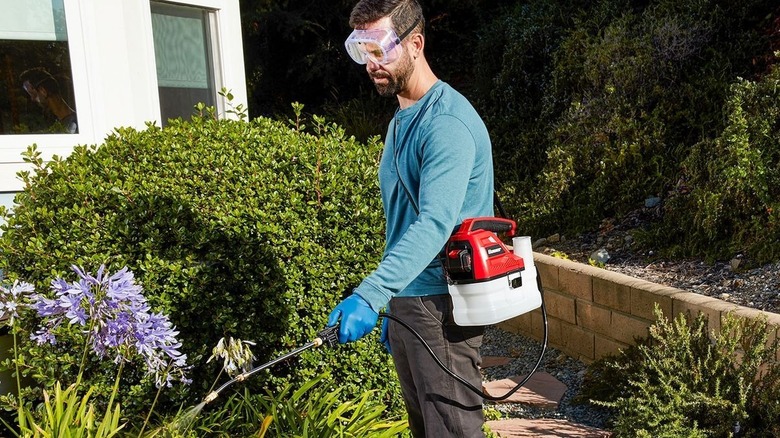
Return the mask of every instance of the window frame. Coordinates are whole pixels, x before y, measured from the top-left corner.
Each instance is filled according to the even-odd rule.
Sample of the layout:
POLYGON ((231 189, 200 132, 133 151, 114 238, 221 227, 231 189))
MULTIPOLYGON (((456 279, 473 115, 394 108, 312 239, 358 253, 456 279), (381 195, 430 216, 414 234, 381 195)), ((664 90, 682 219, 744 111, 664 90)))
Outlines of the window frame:
POLYGON ((66 151, 71 151, 74 144, 81 144, 94 137, 94 130, 92 110, 89 99, 89 85, 87 79, 87 66, 85 61, 84 40, 81 18, 77 3, 71 0, 63 0, 68 38, 68 42, 75 107, 79 118, 79 128, 78 133, 70 134, 47 133, 15 134, 0 135, 0 164, 16 161, 29 145, 36 144, 48 160, 54 155, 60 155, 66 151), (41 145, 45 145, 46 153, 42 150, 41 145))
MULTIPOLYGON (((225 106, 224 100, 220 98, 219 92, 223 85, 223 76, 221 67, 224 63, 220 56, 220 44, 221 38, 217 24, 218 11, 211 7, 195 5, 194 2, 180 2, 164 0, 150 0, 150 18, 152 13, 151 8, 152 3, 165 4, 184 7, 198 9, 202 12, 205 22, 203 23, 204 38, 207 60, 207 80, 211 82, 207 87, 208 93, 213 93, 210 97, 219 114, 223 114, 225 106)), ((158 79, 155 73, 155 80, 157 84, 158 96, 158 107, 160 111, 158 118, 159 124, 164 125, 162 113, 162 105, 159 101, 159 91, 160 87, 158 79)), ((157 60, 156 48, 153 46, 155 69, 157 60)))
MULTIPOLYGON (((233 105, 243 104, 245 108, 248 102, 243 51, 243 40, 241 32, 240 7, 239 1, 229 2, 222 0, 154 0, 160 2, 178 5, 203 8, 209 11, 209 39, 210 51, 213 59, 211 60, 215 85, 215 106, 220 117, 236 119, 238 115, 226 113, 228 105, 226 98, 218 93, 225 87, 234 96, 233 105)), ((157 78, 156 77, 156 61, 154 57, 154 46, 151 21, 151 0, 145 0, 148 34, 148 49, 151 54, 153 79, 156 86, 155 90, 155 96, 157 112, 155 121, 159 127, 161 117, 157 78)))

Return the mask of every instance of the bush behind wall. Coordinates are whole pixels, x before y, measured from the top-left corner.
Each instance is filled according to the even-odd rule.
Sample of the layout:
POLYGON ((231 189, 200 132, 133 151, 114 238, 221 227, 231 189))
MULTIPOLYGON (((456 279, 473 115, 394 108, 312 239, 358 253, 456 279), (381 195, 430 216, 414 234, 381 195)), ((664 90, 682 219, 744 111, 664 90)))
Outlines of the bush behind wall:
POLYGON ((685 234, 683 246, 670 239, 644 239, 653 250, 668 244, 668 254, 728 258, 741 251, 759 260, 775 260, 778 253, 769 240, 756 240, 756 230, 775 228, 772 201, 760 201, 743 189, 739 199, 706 182, 726 180, 731 187, 739 176, 743 188, 758 187, 761 198, 771 194, 772 168, 776 167, 776 127, 770 123, 778 102, 767 98, 759 110, 730 115, 735 105, 753 106, 758 94, 738 91, 744 78, 770 93, 776 80, 767 77, 780 36, 777 2, 754 0, 740 3, 709 0, 634 2, 623 0, 601 0, 593 2, 533 1, 503 8, 491 24, 479 30, 475 44, 478 62, 474 63, 474 83, 479 83, 474 98, 493 138, 497 177, 507 209, 527 234, 543 236, 553 233, 573 234, 594 230, 605 217, 619 220, 642 208, 645 198, 661 197, 667 214, 654 235, 685 234), (751 154, 755 167, 768 170, 734 175, 716 150, 729 152, 751 154), (698 202, 672 200, 692 188, 698 202), (680 217, 695 217, 696 234, 681 224, 680 217), (746 131, 735 125, 734 116, 741 117, 748 127, 746 131), (735 145, 735 135, 740 137, 745 147, 735 145), (705 159, 724 163, 707 166, 705 159), (717 233, 707 222, 722 226, 717 233))

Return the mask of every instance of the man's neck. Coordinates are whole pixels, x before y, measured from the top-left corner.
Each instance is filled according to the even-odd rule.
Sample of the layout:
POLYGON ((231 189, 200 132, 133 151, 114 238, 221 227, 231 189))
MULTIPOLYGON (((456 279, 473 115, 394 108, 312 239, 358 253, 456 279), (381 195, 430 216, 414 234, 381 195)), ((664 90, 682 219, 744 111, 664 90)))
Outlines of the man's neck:
POLYGON ((410 107, 422 98, 438 80, 437 76, 434 74, 427 63, 423 61, 417 65, 414 72, 409 79, 406 89, 397 95, 399 103, 400 109, 404 109, 410 107))

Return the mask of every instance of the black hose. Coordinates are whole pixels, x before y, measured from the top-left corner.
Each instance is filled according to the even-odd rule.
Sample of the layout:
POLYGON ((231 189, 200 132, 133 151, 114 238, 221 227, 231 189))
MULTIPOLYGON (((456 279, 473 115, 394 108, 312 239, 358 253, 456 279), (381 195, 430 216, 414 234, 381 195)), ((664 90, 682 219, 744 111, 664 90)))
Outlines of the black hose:
MULTIPOLYGON (((540 354, 533 368, 527 376, 505 394, 501 396, 494 396, 485 393, 448 368, 438 357, 428 344, 417 331, 404 321, 396 316, 385 312, 379 313, 380 317, 388 318, 398 323, 413 334, 423 345, 439 367, 449 375, 475 393, 490 401, 499 401, 504 400, 513 394, 528 382, 532 376, 536 372, 542 361, 548 344, 548 323, 541 282, 537 274, 537 283, 541 296, 541 309, 543 321, 543 341, 540 354)), ((338 344, 337 334, 338 324, 326 328, 319 332, 317 338, 310 342, 271 361, 253 368, 226 382, 217 389, 211 392, 203 399, 203 403, 207 404, 216 399, 221 392, 234 383, 243 381, 254 374, 289 358, 295 356, 308 349, 324 345, 333 346, 338 344)))
POLYGON ((542 299, 541 306, 541 310, 543 322, 543 341, 541 351, 536 363, 532 369, 523 380, 505 394, 500 396, 494 396, 484 393, 482 389, 477 388, 469 382, 451 370, 444 364, 418 332, 407 323, 396 316, 391 314, 382 312, 378 316, 388 318, 398 323, 409 331, 420 341, 439 367, 449 375, 475 393, 490 401, 501 401, 508 398, 526 384, 537 370, 543 359, 548 343, 548 322, 540 278, 537 275, 537 283, 542 299))

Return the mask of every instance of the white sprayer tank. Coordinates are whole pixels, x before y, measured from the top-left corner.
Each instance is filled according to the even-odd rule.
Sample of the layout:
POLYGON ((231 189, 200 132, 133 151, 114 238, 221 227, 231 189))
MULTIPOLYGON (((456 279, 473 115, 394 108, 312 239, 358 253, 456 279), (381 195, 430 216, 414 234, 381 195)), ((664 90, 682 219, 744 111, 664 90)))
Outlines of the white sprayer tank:
POLYGON ((495 324, 531 311, 541 306, 542 300, 541 293, 538 286, 536 269, 534 263, 530 236, 513 237, 513 252, 522 258, 525 266, 524 270, 512 273, 506 276, 487 281, 474 283, 449 285, 449 290, 453 303, 453 316, 455 323, 461 326, 478 326, 495 324), (513 282, 518 276, 522 279, 520 287, 512 287, 513 282))

